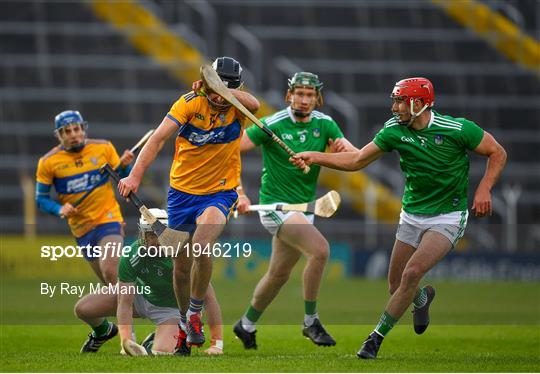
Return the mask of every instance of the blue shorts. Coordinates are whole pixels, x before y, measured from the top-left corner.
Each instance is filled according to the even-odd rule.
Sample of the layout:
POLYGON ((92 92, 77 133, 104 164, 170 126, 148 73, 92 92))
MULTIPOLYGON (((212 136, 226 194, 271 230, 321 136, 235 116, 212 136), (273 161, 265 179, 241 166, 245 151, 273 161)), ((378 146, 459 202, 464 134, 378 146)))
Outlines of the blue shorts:
POLYGON ((122 226, 120 222, 109 222, 97 226, 92 230, 80 237, 76 238, 77 246, 86 246, 89 244, 92 249, 91 251, 84 250, 83 253, 86 260, 90 261, 100 258, 94 251, 93 247, 98 246, 99 241, 103 238, 107 236, 114 235, 118 235, 123 236, 122 226))
POLYGON ((169 227, 175 229, 179 229, 183 231, 194 232, 196 227, 196 220, 208 207, 217 207, 224 215, 228 219, 230 215, 233 211, 237 203, 238 195, 235 190, 228 190, 206 195, 195 195, 183 192, 170 187, 169 188, 167 203, 168 221, 169 227))

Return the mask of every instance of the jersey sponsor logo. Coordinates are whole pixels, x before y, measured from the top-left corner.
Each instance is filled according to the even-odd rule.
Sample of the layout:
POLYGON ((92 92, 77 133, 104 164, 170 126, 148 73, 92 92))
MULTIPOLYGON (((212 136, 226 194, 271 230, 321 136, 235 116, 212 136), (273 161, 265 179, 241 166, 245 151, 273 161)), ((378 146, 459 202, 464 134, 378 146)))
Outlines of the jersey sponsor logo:
POLYGON ((101 179, 101 175, 98 169, 82 174, 77 174, 72 176, 60 178, 55 178, 54 183, 57 193, 62 194, 74 194, 86 191, 94 187, 95 184, 103 185, 107 182, 107 178, 101 179))
POLYGON ((320 129, 318 128, 314 128, 312 132, 314 137, 317 138, 319 138, 321 134, 320 131, 320 129))
POLYGON ((86 190, 87 186, 88 186, 89 176, 90 175, 86 174, 85 175, 79 178, 73 179, 71 180, 66 183, 67 193, 72 193, 75 191, 79 191, 86 190))
POLYGON ((401 139, 402 142, 413 143, 414 143, 414 138, 410 137, 402 136, 401 139))
POLYGON ((188 123, 189 124, 184 125, 179 133, 179 136, 183 137, 192 144, 196 146, 201 146, 207 144, 223 144, 232 142, 239 138, 241 127, 239 121, 234 121, 234 122, 226 126, 215 128, 207 131, 207 130, 200 129, 188 123))
POLYGON ((442 135, 435 135, 434 137, 434 141, 436 145, 442 145, 444 143, 444 139, 442 135))
POLYGON ((282 134, 281 136, 283 140, 291 140, 292 142, 293 138, 293 135, 291 134, 282 134))
POLYGON ((301 131, 297 132, 297 133, 299 137, 300 142, 303 143, 306 141, 308 131, 306 130, 301 131))

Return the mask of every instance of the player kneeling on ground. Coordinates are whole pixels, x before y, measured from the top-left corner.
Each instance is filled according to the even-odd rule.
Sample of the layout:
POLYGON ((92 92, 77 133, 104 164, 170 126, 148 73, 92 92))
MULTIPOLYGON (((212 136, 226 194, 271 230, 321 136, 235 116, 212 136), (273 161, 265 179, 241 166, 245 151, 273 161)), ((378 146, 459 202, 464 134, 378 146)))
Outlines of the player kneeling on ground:
MULTIPOLYGON (((81 350, 81 353, 98 351, 102 344, 111 339, 120 332, 122 351, 129 355, 170 354, 179 349, 185 356, 190 354, 190 347, 176 347, 178 328, 180 316, 173 288, 172 259, 164 256, 153 257, 155 252, 147 250, 152 247, 159 248, 159 243, 148 222, 141 216, 139 224, 139 239, 131 244, 131 249, 127 256, 120 259, 119 270, 119 290, 130 290, 134 292, 121 292, 117 295, 91 294, 85 296, 75 305, 75 314, 93 328, 81 350), (139 345, 132 338, 133 317, 148 318, 157 326, 155 332, 151 334, 139 345), (113 322, 108 322, 105 317, 114 315, 118 317, 119 329, 113 322)), ((211 284, 206 294, 205 300, 212 340, 211 347, 204 352, 208 354, 223 354, 223 346, 221 311, 211 284)), ((149 209, 162 223, 167 224, 167 213, 160 209, 149 209)))

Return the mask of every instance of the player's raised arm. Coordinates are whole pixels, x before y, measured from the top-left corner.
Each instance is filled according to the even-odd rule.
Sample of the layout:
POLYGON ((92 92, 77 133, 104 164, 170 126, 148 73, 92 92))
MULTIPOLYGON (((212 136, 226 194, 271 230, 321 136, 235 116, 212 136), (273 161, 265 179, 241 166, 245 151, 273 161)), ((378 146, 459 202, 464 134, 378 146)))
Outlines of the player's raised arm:
POLYGON ((370 142, 360 150, 351 152, 326 153, 318 152, 302 152, 289 159, 295 165, 300 168, 306 165, 316 164, 339 170, 350 171, 360 170, 379 158, 383 153, 385 152, 374 143, 370 142))
POLYGON ((119 191, 122 196, 127 197, 131 191, 137 192, 143 176, 146 170, 156 157, 169 137, 178 130, 178 125, 172 120, 166 116, 160 125, 152 135, 141 151, 129 176, 120 180, 118 187, 119 191))
POLYGON ((491 215, 492 210, 491 191, 492 188, 498 179, 506 163, 507 155, 505 149, 496 141, 492 135, 485 131, 481 142, 474 150, 475 153, 487 157, 486 171, 477 188, 475 194, 472 208, 475 212, 475 216, 480 216, 491 215))
POLYGON ((230 89, 230 90, 235 97, 239 100, 242 105, 252 113, 253 113, 257 112, 260 107, 260 103, 259 102, 254 96, 247 92, 239 90, 240 89, 230 89))

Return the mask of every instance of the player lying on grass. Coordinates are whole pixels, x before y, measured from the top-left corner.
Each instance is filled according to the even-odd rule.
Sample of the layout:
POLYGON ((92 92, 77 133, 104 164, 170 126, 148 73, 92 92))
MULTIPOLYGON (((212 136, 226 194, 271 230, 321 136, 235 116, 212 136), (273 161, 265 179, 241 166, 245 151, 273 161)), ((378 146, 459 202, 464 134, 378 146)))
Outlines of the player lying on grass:
POLYGON ((443 258, 463 235, 468 217, 468 204, 467 200, 469 163, 468 150, 488 158, 486 171, 475 192, 472 209, 478 217, 490 215, 492 210, 491 190, 503 170, 506 160, 506 151, 490 134, 471 121, 440 114, 432 109, 435 97, 432 83, 427 78, 408 78, 396 83, 391 94, 393 115, 370 143, 358 151, 335 154, 308 152, 301 153, 290 160, 298 167, 314 164, 350 171, 364 168, 387 152, 397 150, 400 156, 400 164, 406 179, 399 224, 389 266, 388 281, 391 296, 375 329, 368 337, 357 354, 361 359, 375 359, 384 338, 412 303, 414 331, 421 335, 429 325, 429 307, 435 295, 435 289, 428 285, 419 289, 419 284, 425 274, 443 258))
MULTIPOLYGON (((92 327, 93 331, 89 335, 80 352, 97 352, 101 345, 115 336, 119 331, 123 350, 129 355, 144 355, 147 351, 156 354, 172 354, 175 350, 180 319, 180 315, 173 290, 172 259, 168 257, 148 257, 153 251, 145 252, 146 247, 159 247, 158 239, 142 216, 139 223, 139 239, 132 244, 128 256, 120 258, 119 273, 119 289, 128 289, 145 290, 140 293, 118 294, 120 295, 94 294, 86 295, 75 305, 75 314, 92 327), (132 340, 133 317, 150 319, 156 326, 155 334, 152 334, 140 345, 132 340), (117 315, 119 327, 108 321, 105 317, 117 315)), ((223 340, 221 311, 212 287, 210 284, 205 297, 206 309, 211 335, 211 346, 204 352, 211 355, 223 353, 223 340)), ((167 213, 160 209, 149 209, 162 223, 167 224, 167 213)), ((184 343, 183 347, 178 347, 186 356, 192 351, 184 343)), ((189 283, 189 277, 181 281, 189 283)))
MULTIPOLYGON (((182 95, 173 105, 141 152, 129 176, 119 181, 118 188, 121 195, 127 197, 131 191, 137 192, 144 174, 164 145, 167 139, 174 135, 177 142, 170 172, 170 186, 167 201, 170 228, 193 232, 192 243, 204 248, 211 248, 218 239, 237 203, 238 195, 235 188, 239 185, 240 169, 240 139, 247 122, 245 116, 216 93, 202 90, 202 81, 193 82, 193 91, 182 95)), ((187 344, 199 346, 205 342, 200 316, 211 277, 213 264, 212 256, 204 253, 195 257, 185 252, 174 259, 175 290, 181 311, 181 318, 186 321, 187 344), (191 260, 193 264, 190 288, 179 280, 192 269, 191 260)), ((242 69, 238 61, 229 57, 220 57, 215 60, 212 66, 234 96, 251 112, 256 112, 260 106, 258 100, 247 92, 242 91, 242 69)), ((179 347, 186 333, 179 331, 179 347)))
MULTIPOLYGON (((317 298, 325 267, 330 250, 328 242, 313 224, 314 215, 297 212, 261 211, 260 215, 261 223, 272 235, 272 254, 268 270, 256 287, 250 304, 245 314, 233 327, 234 332, 243 343, 246 349, 256 349, 255 326, 261 315, 278 294, 281 288, 287 281, 292 270, 303 254, 307 259, 303 275, 303 293, 305 314, 303 324, 303 334, 315 344, 325 346, 336 345, 335 341, 326 331, 320 322, 317 310, 317 298)), ((323 84, 315 74, 307 72, 298 72, 288 81, 289 85, 286 95, 288 107, 262 120, 279 138, 295 152, 311 150, 316 151, 323 151, 329 146, 331 152, 351 151, 356 149, 344 137, 337 123, 330 117, 314 109, 322 105, 322 91, 323 84)), ((288 161, 289 156, 258 127, 252 126, 244 133, 241 144, 241 151, 247 151, 258 146, 262 148, 264 164, 259 200, 261 204, 286 203, 304 203, 314 200, 320 167, 315 165, 307 174, 291 165, 288 161)), ((240 189, 239 213, 245 213, 250 204, 249 198, 240 189)))
MULTIPOLYGON (((78 111, 67 110, 58 114, 55 118, 55 134, 60 144, 51 150, 40 159, 37 167, 36 200, 38 207, 43 211, 66 219, 79 246, 99 246, 104 249, 108 242, 118 247, 123 246, 123 218, 112 187, 107 179, 101 179, 100 168, 104 163, 119 165, 119 172, 124 175, 129 174, 129 165, 135 156, 127 149, 120 159, 112 143, 104 140, 86 138, 87 124, 78 111), (87 191, 95 187, 96 183, 101 183, 77 208, 72 205, 87 191), (50 199, 50 191, 53 184, 60 202, 50 199)), ((102 282, 115 284, 117 280, 118 257, 102 252, 101 258, 92 250, 90 254, 83 251, 84 255, 93 270, 102 282)))

